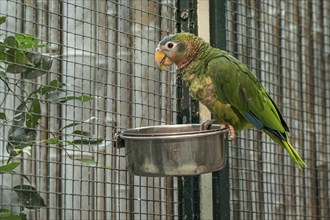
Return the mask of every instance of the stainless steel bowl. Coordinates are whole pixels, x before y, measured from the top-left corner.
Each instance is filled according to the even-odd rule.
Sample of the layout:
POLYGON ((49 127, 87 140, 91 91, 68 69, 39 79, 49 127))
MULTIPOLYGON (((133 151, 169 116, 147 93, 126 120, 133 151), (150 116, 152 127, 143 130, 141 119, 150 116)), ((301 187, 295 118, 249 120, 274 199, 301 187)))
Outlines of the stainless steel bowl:
POLYGON ((210 130, 200 131, 200 124, 185 124, 183 125, 170 125, 143 127, 125 130, 117 133, 116 138, 117 147, 125 147, 127 164, 130 172, 135 175, 159 177, 162 176, 172 176, 195 175, 216 171, 222 169, 225 165, 226 161, 227 147, 225 139, 225 134, 229 131, 226 129, 222 129, 220 125, 212 125, 210 130))

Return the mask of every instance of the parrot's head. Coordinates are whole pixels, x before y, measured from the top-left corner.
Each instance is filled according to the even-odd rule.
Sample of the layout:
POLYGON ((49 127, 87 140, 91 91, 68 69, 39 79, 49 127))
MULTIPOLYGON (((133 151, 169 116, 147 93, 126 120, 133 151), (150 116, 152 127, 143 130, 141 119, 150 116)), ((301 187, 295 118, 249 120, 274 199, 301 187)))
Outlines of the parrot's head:
POLYGON ((181 69, 185 67, 195 59, 202 51, 206 44, 202 39, 190 33, 178 33, 176 34, 170 35, 163 38, 159 43, 155 51, 155 59, 156 63, 161 69, 165 69, 167 65, 168 66, 174 63, 177 67, 177 69, 181 69))

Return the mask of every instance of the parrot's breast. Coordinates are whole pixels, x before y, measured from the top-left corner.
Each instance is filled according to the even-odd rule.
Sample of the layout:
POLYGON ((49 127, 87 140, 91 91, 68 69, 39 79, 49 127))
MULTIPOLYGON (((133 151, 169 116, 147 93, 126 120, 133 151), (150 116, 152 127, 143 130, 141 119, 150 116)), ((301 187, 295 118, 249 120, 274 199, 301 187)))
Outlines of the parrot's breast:
POLYGON ((217 121, 218 123, 225 124, 231 124, 236 130, 240 130, 252 127, 252 125, 245 120, 244 117, 234 111, 230 104, 222 103, 216 94, 216 90, 211 78, 207 72, 196 72, 196 70, 202 70, 199 68, 193 68, 192 67, 185 69, 181 70, 181 73, 188 89, 191 97, 199 101, 207 107, 217 121))

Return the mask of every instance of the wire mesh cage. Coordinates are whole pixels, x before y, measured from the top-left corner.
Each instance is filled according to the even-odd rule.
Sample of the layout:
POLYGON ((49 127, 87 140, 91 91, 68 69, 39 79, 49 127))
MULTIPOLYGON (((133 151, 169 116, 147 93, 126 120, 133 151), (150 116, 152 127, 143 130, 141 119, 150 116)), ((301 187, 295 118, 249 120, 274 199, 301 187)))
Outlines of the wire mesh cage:
MULTIPOLYGON (((196 13, 206 0, 149 0, 106 0, 2 0, 0 8, 0 174, 0 216, 44 219, 199 219, 206 205, 202 205, 205 195, 199 196, 205 186, 200 177, 177 177, 151 178, 134 176, 128 173, 124 149, 114 149, 114 133, 123 129, 164 124, 197 123, 200 116, 198 102, 187 98, 188 94, 180 77, 175 77, 173 68, 162 73, 154 64, 154 50, 162 36, 179 31, 187 31, 202 34, 197 21, 206 15, 196 13)), ((212 176, 213 194, 205 199, 213 200, 213 218, 250 219, 330 219, 329 163, 330 157, 329 139, 330 55, 330 4, 327 0, 313 1, 303 1, 209 0, 210 43, 214 46, 226 50, 248 66, 256 75, 280 109, 291 130, 290 135, 291 142, 304 159, 309 168, 302 170, 296 168, 285 151, 260 131, 252 129, 238 133, 236 139, 229 144, 228 167, 212 176)))
POLYGON ((268 137, 255 130, 246 131, 233 143, 230 157, 231 175, 231 203, 233 219, 267 219, 271 218, 286 219, 329 219, 329 148, 327 144, 329 124, 327 109, 329 109, 329 53, 330 49, 329 34, 330 27, 329 20, 329 2, 323 1, 227 1, 226 13, 227 17, 227 46, 228 50, 251 68, 256 74, 271 96, 278 105, 290 127, 290 139, 293 145, 301 154, 308 165, 308 169, 300 170, 295 168, 287 153, 268 137))
MULTIPOLYGON (((17 52, 13 53, 16 57, 11 63, 6 59, 2 62, 1 105, 1 114, 6 117, 1 126, 1 165, 5 164, 11 154, 7 152, 8 146, 14 149, 19 155, 11 160, 18 166, 17 173, 1 173, 1 208, 6 208, 13 214, 24 213, 35 219, 148 219, 172 217, 177 215, 174 178, 151 178, 135 177, 127 173, 124 151, 113 148, 113 135, 118 130, 133 127, 176 123, 176 84, 169 74, 161 74, 152 61, 155 46, 162 36, 175 31, 175 1, 92 1, 88 0, 66 1, 45 0, 41 1, 17 1, 5 0, 1 2, 0 13, 7 21, 0 25, 3 43, 7 37, 22 34, 23 40, 19 42, 19 46, 34 42, 29 51, 33 53, 49 59, 50 67, 44 72, 39 71, 44 65, 38 66, 19 60, 17 52), (12 197, 19 191, 14 186, 24 191, 24 186, 30 186, 29 191, 42 198, 38 204, 35 197, 24 199, 12 197), (35 71, 16 68, 15 72, 8 70, 8 66, 17 64, 21 67, 30 66, 35 71), (30 203, 29 207, 33 211, 27 212, 26 203, 30 203), (24 135, 29 142, 20 140, 24 135)), ((6 52, 14 48, 15 44, 6 45, 6 52)), ((26 55, 22 46, 20 55, 26 55)))

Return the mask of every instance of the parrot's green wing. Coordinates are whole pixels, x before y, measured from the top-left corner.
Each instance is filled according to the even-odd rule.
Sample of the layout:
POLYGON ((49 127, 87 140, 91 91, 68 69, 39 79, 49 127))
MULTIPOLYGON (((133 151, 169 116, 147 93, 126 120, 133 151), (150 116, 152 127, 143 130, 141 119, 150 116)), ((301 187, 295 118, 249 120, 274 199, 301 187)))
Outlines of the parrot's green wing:
POLYGON ((264 131, 273 139, 287 150, 299 168, 306 165, 290 143, 287 134, 289 129, 277 107, 255 76, 246 66, 224 51, 218 50, 217 49, 218 55, 208 62, 208 70, 219 98, 222 102, 230 104, 234 110, 240 113, 243 117, 257 128, 264 131))
POLYGON ((276 132, 285 133, 285 131, 290 131, 281 114, 272 100, 257 79, 254 74, 251 73, 245 65, 241 63, 233 57, 225 53, 210 61, 208 66, 212 80, 216 88, 217 94, 222 101, 231 105, 251 123, 258 129, 265 129, 276 132))

